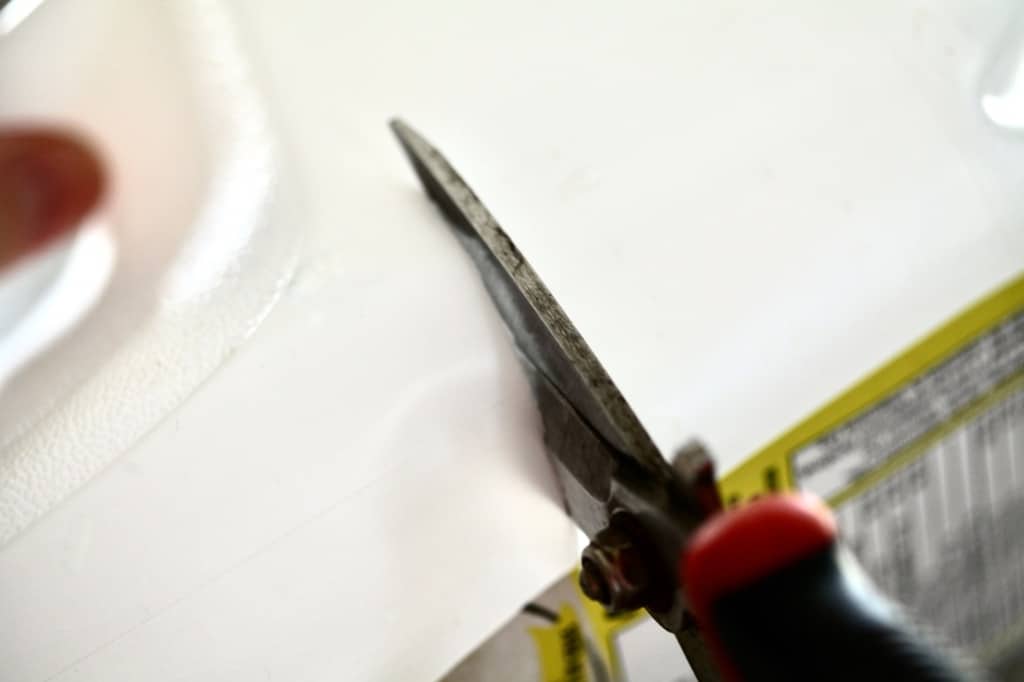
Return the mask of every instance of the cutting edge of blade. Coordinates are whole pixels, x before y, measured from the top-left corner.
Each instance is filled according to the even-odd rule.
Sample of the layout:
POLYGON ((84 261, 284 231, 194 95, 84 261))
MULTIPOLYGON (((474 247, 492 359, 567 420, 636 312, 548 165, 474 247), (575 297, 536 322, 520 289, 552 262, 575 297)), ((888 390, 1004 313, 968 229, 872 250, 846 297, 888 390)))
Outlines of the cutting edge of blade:
MULTIPOLYGON (((562 356, 556 361, 569 364, 605 414, 606 420, 619 433, 606 435, 611 442, 621 441, 626 454, 651 470, 665 472, 669 466, 649 436, 636 415, 574 325, 515 245, 481 201, 441 153, 418 132, 402 120, 395 118, 389 124, 413 165, 426 190, 458 229, 474 233, 479 240, 503 269, 555 341, 562 356)), ((529 358, 535 366, 543 367, 546 363, 536 358, 529 358)), ((559 386, 568 399, 573 400, 563 385, 559 386)))

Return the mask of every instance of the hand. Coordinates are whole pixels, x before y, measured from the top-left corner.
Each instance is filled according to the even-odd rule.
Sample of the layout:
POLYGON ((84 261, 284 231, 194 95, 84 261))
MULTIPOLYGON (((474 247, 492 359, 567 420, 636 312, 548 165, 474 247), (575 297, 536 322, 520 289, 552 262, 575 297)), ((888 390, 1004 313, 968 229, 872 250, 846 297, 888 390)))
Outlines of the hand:
POLYGON ((54 239, 75 229, 96 206, 104 192, 106 182, 99 161, 83 143, 65 133, 44 129, 21 128, 0 131, 0 269, 7 267, 26 254, 49 243, 54 239))

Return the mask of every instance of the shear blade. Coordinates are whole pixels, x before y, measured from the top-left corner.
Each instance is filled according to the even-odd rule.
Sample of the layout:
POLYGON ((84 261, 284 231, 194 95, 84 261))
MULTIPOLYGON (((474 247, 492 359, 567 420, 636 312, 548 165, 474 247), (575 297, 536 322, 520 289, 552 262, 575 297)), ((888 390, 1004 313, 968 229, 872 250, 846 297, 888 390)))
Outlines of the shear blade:
MULTIPOLYGON (((532 268, 475 194, 440 153, 417 132, 400 120, 393 120, 391 126, 426 190, 454 226, 459 237, 480 271, 487 290, 497 306, 524 359, 554 387, 613 451, 608 455, 628 458, 652 475, 665 475, 668 465, 626 401, 579 333, 532 268)), ((558 442, 557 434, 548 434, 549 441, 558 442)))

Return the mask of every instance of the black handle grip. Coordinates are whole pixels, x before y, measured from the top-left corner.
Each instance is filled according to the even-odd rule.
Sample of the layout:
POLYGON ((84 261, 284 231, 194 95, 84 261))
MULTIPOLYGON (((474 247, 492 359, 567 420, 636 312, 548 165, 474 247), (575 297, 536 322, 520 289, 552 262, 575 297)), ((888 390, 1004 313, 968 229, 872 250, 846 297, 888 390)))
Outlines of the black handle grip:
POLYGON ((783 680, 794 682, 833 680, 837 681, 896 680, 911 682, 962 682, 979 678, 964 661, 926 636, 875 590, 850 556, 836 545, 834 520, 824 506, 804 496, 780 496, 759 500, 721 515, 709 534, 698 534, 683 571, 684 585, 727 677, 748 682, 783 680))
POLYGON ((742 680, 753 682, 764 680, 835 680, 839 681, 896 680, 911 682, 962 682, 970 677, 949 654, 924 638, 859 575, 859 571, 833 546, 750 585, 723 596, 712 605, 711 620, 722 649, 742 680))

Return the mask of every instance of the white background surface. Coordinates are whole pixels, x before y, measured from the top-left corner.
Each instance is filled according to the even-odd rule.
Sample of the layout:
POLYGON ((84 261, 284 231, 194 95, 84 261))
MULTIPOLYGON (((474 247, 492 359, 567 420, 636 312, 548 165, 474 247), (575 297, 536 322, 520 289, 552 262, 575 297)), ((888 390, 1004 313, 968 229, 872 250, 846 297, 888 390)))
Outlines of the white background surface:
MULTIPOLYGON (((302 231, 295 228, 296 210, 262 97, 249 74, 248 61, 231 38, 230 21, 215 1, 191 0, 169 3, 126 3, 118 0, 49 3, 0 40, 0 120, 7 125, 53 125, 70 128, 94 144, 106 164, 112 190, 95 215, 103 235, 114 242, 118 261, 105 295, 71 335, 5 383, 4 409, 0 411, 0 545, 105 467, 168 414, 237 348, 263 317, 293 272, 302 231)), ((103 274, 103 264, 93 256, 81 269, 103 274)), ((82 300, 54 295, 64 307, 81 309, 82 300)), ((31 0, 5 5, 4 19, 31 0)), ((22 361, 8 353, 3 363, 22 361)))
POLYGON ((1021 143, 986 124, 977 110, 977 84, 1011 1, 825 3, 792 0, 760 6, 743 3, 415 3, 329 4, 238 1, 228 4, 268 95, 304 201, 289 219, 307 238, 296 278, 264 325, 187 403, 101 475, 0 550, 0 678, 16 680, 208 680, 433 679, 573 560, 573 532, 552 499, 530 400, 499 322, 462 253, 417 185, 385 127, 386 118, 401 113, 444 150, 527 254, 665 450, 696 433, 730 466, 944 318, 1020 270, 1024 253, 1021 143))

